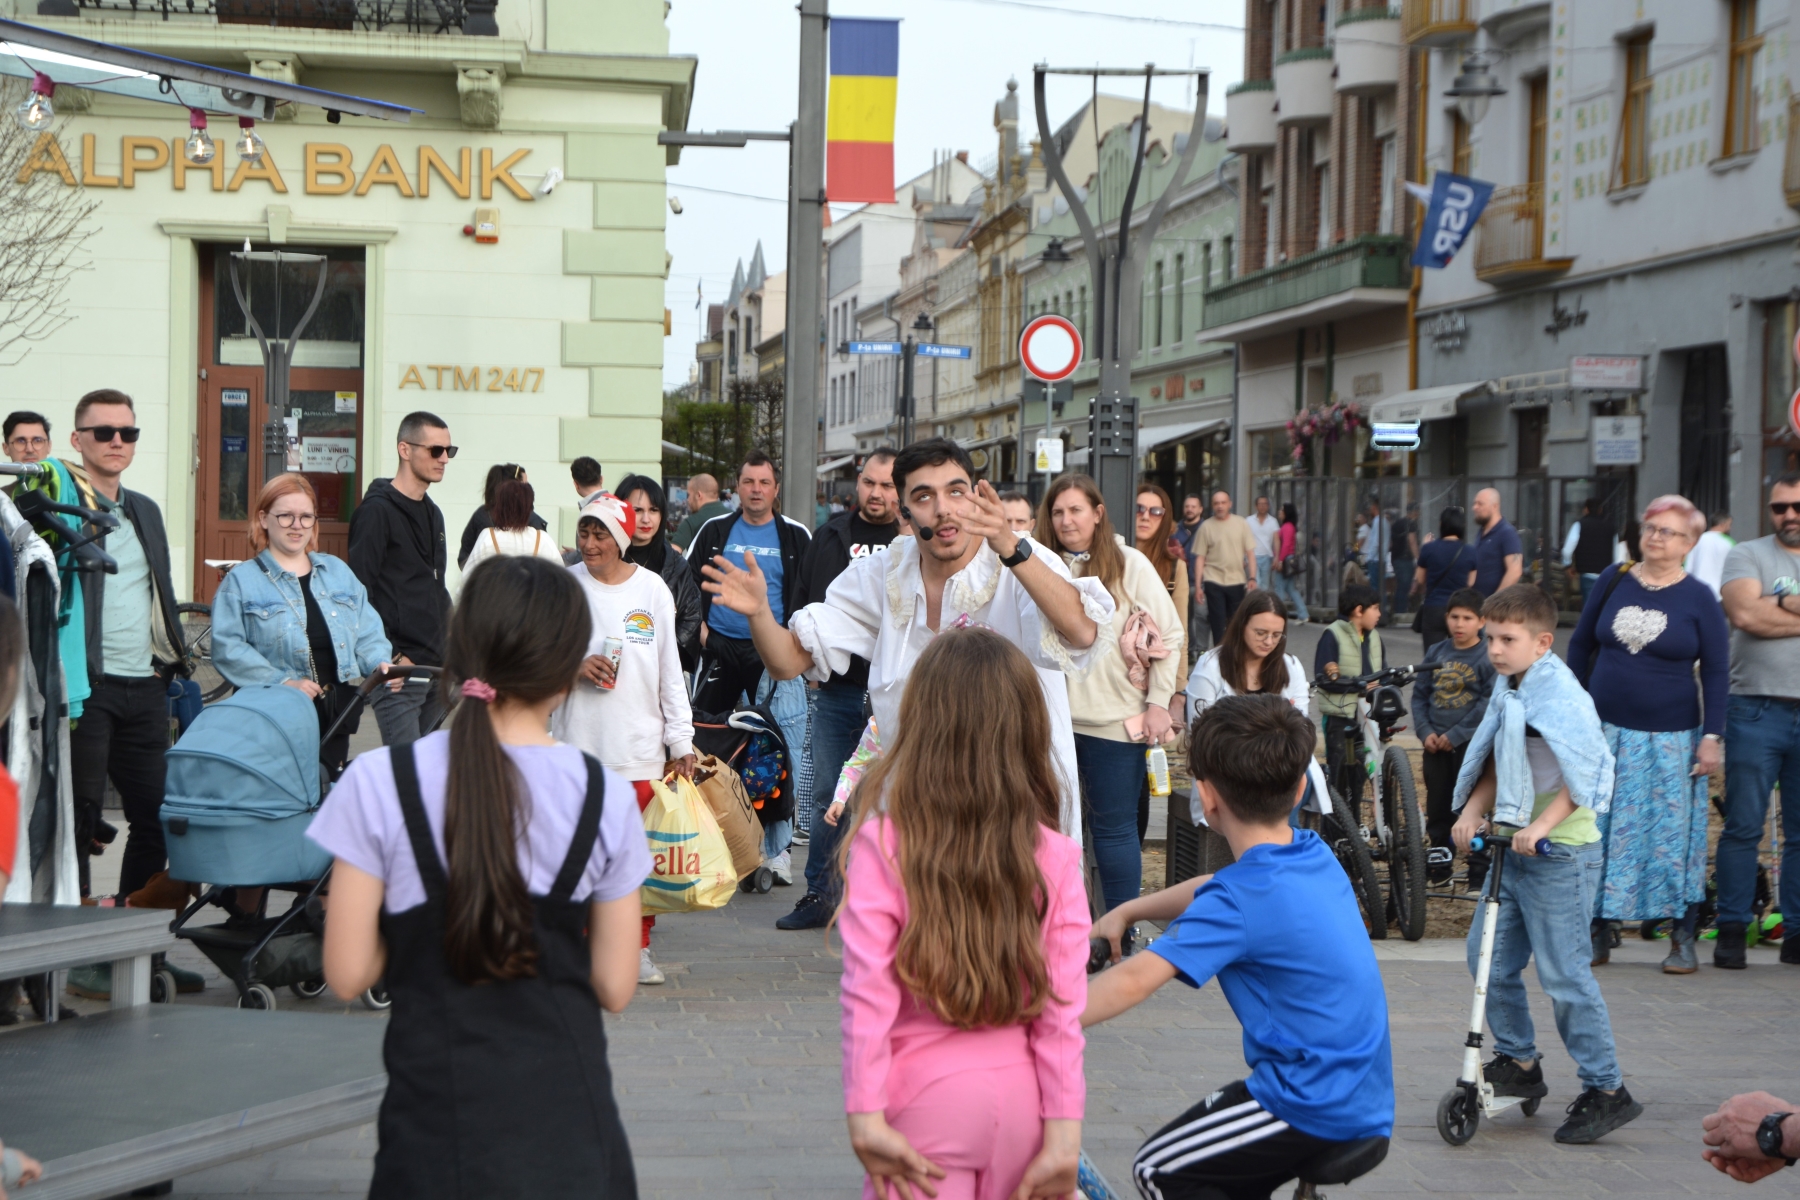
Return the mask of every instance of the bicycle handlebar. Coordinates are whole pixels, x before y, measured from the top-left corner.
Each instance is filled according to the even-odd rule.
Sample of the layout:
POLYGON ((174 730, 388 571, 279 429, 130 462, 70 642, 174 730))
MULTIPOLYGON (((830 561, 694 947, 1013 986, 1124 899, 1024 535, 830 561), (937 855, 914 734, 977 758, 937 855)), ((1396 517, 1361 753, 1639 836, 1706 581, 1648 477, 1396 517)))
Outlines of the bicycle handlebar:
POLYGON ((1417 676, 1435 673, 1445 665, 1440 663, 1390 667, 1367 675, 1351 677, 1341 675, 1335 679, 1324 678, 1315 680, 1313 686, 1319 690, 1338 693, 1359 693, 1373 684, 1383 684, 1403 687, 1417 676))
POLYGON ((441 668, 421 665, 395 665, 389 667, 385 672, 378 670, 369 674, 359 688, 360 695, 366 699, 379 687, 394 681, 417 677, 428 678, 438 678, 441 674, 441 668))

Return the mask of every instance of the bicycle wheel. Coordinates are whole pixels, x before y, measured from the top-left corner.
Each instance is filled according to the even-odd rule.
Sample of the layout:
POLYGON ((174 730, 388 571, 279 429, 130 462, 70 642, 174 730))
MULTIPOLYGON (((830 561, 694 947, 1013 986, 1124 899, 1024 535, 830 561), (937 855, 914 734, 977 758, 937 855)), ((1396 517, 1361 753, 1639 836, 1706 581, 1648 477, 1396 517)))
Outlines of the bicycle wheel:
POLYGON ((1387 847, 1390 893, 1396 909, 1397 924, 1403 937, 1410 942, 1424 937, 1427 917, 1427 859, 1422 833, 1423 818, 1418 806, 1410 761, 1399 746, 1389 746, 1384 754, 1382 764, 1382 795, 1393 825, 1393 845, 1387 847))
POLYGON ((200 688, 204 703, 210 704, 232 692, 235 687, 219 673, 212 663, 211 613, 209 605, 189 602, 177 605, 184 642, 187 648, 186 659, 191 678, 200 688))
POLYGON ((1385 902, 1368 843, 1349 808, 1335 790, 1329 788, 1332 810, 1329 818, 1323 822, 1322 836, 1326 836, 1340 864, 1348 875, 1371 940, 1385 940, 1387 929, 1385 902))

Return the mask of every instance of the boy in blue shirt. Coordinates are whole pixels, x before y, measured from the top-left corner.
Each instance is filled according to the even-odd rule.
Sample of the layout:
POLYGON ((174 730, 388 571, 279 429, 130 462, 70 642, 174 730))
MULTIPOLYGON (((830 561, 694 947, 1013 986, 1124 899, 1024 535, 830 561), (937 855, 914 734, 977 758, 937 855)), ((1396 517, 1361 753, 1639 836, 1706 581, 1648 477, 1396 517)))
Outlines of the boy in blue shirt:
POLYGON ((1300 798, 1317 736, 1307 717, 1278 696, 1244 695, 1220 699, 1193 728, 1188 755, 1208 825, 1227 839, 1237 859, 1229 868, 1113 908, 1092 929, 1118 948, 1123 929, 1144 919, 1173 922, 1145 951, 1093 978, 1081 1024, 1094 1025, 1139 1004, 1172 978, 1197 988, 1214 976, 1243 1028, 1243 1051, 1251 1076, 1227 1085, 1165 1126, 1141 1147, 1132 1172, 1142 1195, 1170 1200, 1189 1197, 1266 1198, 1313 1159, 1340 1143, 1390 1136, 1395 1109, 1385 989, 1348 879, 1329 847, 1314 832, 1290 828, 1287 817, 1300 798))
MULTIPOLYGON (((1558 611, 1547 593, 1535 585, 1518 584, 1496 593, 1483 606, 1489 657, 1498 674, 1487 711, 1468 744, 1451 803, 1460 813, 1451 835, 1461 850, 1491 821, 1493 836, 1508 839, 1512 854, 1503 873, 1485 1010, 1497 1053, 1483 1074, 1499 1096, 1544 1097, 1547 1089, 1521 972, 1535 954, 1538 981, 1551 1000, 1557 1029, 1584 1086, 1555 1135, 1557 1143, 1588 1145, 1644 1111, 1623 1085, 1606 1005, 1591 969, 1590 919, 1605 862, 1595 815, 1610 808, 1615 765, 1592 700, 1563 661, 1552 652, 1558 611)), ((1466 951, 1472 976, 1477 970, 1483 922, 1471 924, 1466 951)))

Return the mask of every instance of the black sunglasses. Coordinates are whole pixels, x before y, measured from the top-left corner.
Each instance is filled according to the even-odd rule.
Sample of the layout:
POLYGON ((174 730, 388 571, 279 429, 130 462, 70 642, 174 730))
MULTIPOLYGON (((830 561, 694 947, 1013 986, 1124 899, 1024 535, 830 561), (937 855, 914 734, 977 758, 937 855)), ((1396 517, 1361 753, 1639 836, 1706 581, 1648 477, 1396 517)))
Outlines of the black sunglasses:
POLYGON ((446 457, 453 459, 458 455, 459 447, 452 445, 440 445, 430 446, 413 442, 405 443, 428 452, 433 459, 446 457))
POLYGON ((88 427, 78 427, 76 432, 90 434, 98 443, 111 443, 117 435, 126 444, 132 444, 139 440, 141 429, 135 426, 96 425, 88 427))
POLYGON ((1800 502, 1770 502, 1768 506, 1772 515, 1778 517, 1786 515, 1791 510, 1800 512, 1800 502))

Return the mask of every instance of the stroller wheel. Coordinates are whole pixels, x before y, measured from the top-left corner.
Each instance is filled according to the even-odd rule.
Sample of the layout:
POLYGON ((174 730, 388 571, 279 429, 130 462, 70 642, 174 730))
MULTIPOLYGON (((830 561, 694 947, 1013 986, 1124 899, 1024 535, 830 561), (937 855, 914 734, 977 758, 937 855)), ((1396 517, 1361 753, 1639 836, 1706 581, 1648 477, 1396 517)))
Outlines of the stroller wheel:
POLYGON ((248 986, 240 995, 237 1007, 243 1009, 265 1011, 274 1011, 277 1006, 275 994, 266 984, 256 983, 248 986))
POLYGON ((165 970, 158 970, 152 976, 150 986, 150 1003, 161 1004, 173 1003, 177 992, 177 983, 172 972, 165 970))
POLYGON ((1465 1144, 1474 1136, 1479 1123, 1480 1109, 1469 1091, 1459 1087, 1444 1094, 1439 1103, 1436 1116, 1438 1132, 1449 1145, 1458 1146, 1465 1144))
POLYGON ((289 989, 294 996, 301 999, 308 1000, 315 999, 324 994, 327 988, 325 981, 321 978, 315 978, 289 985, 289 989))
POLYGON ((390 1008, 393 1003, 383 980, 365 991, 361 997, 362 1004, 367 1008, 373 1011, 384 1011, 390 1008))
POLYGON ((754 888, 757 893, 769 893, 774 885, 773 871, 766 867, 759 867, 752 877, 754 881, 754 888))

